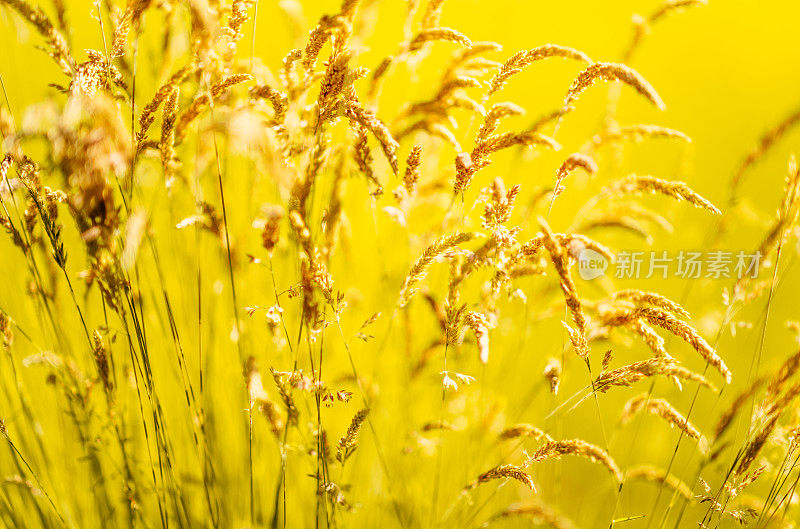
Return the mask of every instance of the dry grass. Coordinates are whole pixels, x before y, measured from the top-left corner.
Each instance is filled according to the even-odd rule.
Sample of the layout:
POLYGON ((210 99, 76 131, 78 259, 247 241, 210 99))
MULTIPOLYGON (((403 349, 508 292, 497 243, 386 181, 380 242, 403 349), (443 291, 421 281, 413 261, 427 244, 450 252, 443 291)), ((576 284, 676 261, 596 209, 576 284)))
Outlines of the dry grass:
POLYGON ((595 62, 580 50, 556 43, 509 51, 451 26, 445 0, 402 2, 402 17, 382 15, 391 2, 345 0, 309 24, 312 2, 286 0, 266 6, 249 0, 93 3, 87 22, 81 0, 38 6, 28 0, 0 0, 0 11, 26 48, 42 47, 55 68, 0 82, 0 215, 3 286, 0 290, 0 434, 0 525, 6 527, 124 528, 459 527, 515 526, 524 519, 552 527, 724 527, 733 520, 765 527, 797 519, 799 354, 774 327, 797 251, 800 211, 800 170, 792 157, 782 186, 763 181, 775 193, 743 200, 742 181, 800 122, 796 111, 768 130, 734 173, 729 211, 723 212, 686 182, 636 173, 640 165, 672 172, 677 152, 692 141, 685 132, 648 122, 619 123, 620 86, 643 97, 648 112, 667 108, 655 88, 627 63, 656 24, 704 1, 665 1, 634 21, 633 36, 620 61, 595 62), (762 258, 747 278, 701 278, 681 283, 584 276, 587 252, 612 264, 624 251, 705 236, 707 248, 726 249, 731 232, 737 249, 752 248, 762 258), (603 120, 584 95, 598 81, 612 83, 603 120), (16 107, 5 86, 25 81, 37 103, 16 107), (537 83, 551 85, 564 100, 538 99, 537 83), (556 59, 566 59, 567 77, 542 73, 556 59), (688 204, 699 209, 690 221, 671 210, 688 204), (778 213, 756 211, 769 195, 778 213))

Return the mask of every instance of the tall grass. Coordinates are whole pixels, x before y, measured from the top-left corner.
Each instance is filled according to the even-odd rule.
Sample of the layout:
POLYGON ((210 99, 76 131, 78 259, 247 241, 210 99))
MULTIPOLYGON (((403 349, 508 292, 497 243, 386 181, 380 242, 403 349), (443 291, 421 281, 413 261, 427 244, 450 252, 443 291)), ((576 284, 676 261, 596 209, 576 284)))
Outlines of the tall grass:
POLYGON ((558 42, 510 52, 447 26, 446 1, 408 1, 405 20, 391 21, 403 36, 386 58, 367 61, 377 0, 346 0, 317 21, 279 64, 266 64, 254 53, 256 40, 274 44, 289 20, 302 27, 302 2, 280 1, 287 18, 257 27, 255 0, 93 3, 98 51, 74 47, 76 7, 60 0, 45 9, 23 0, 0 0, 0 12, 30 31, 58 67, 59 77, 30 76, 50 89, 40 103, 19 109, 5 96, 0 112, 0 221, 6 233, 2 245, 0 434, 0 524, 9 527, 233 527, 614 527, 791 527, 797 518, 799 354, 772 317, 771 306, 794 265, 800 208, 800 170, 791 158, 775 212, 761 212, 742 195, 742 181, 799 120, 795 112, 766 133, 735 172, 724 208, 679 179, 636 168, 631 152, 645 142, 666 158, 692 142, 686 133, 652 123, 624 123, 617 109, 636 100, 659 112, 668 108, 654 85, 627 63, 661 20, 706 2, 666 0, 647 17, 634 17, 633 37, 620 57, 598 58, 558 42), (744 249, 761 257, 746 274, 709 274, 685 278, 685 296, 677 300, 611 273, 593 280, 577 273, 587 250, 608 263, 649 247, 675 229, 704 234, 708 250, 744 249), (543 61, 565 61, 572 77, 538 79, 563 88, 563 99, 536 102, 535 109, 502 99, 507 85, 528 83, 543 61), (577 142, 568 132, 602 82, 610 87, 598 128, 577 142), (687 309, 693 290, 707 298, 694 314, 687 309), (675 207, 698 210, 673 227, 675 207), (401 105, 386 95, 401 92, 401 105))

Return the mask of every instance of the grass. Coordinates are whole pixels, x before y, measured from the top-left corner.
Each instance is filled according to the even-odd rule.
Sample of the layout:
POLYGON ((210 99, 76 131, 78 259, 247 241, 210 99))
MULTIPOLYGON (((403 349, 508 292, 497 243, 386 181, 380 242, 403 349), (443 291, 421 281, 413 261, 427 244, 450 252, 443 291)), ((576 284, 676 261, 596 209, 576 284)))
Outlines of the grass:
POLYGON ((256 1, 93 4, 91 22, 73 22, 86 7, 77 0, 40 7, 23 0, 0 0, 21 37, 31 30, 59 73, 31 72, 29 81, 50 87, 36 104, 13 106, 2 77, 0 193, 4 287, 0 293, 0 434, 0 524, 7 527, 232 527, 643 527, 794 527, 800 467, 798 324, 778 300, 793 286, 800 207, 800 171, 792 156, 778 184, 750 191, 745 182, 792 135, 796 111, 769 127, 732 173, 724 205, 696 192, 691 177, 654 173, 694 145, 686 132, 652 123, 670 114, 655 86, 629 64, 665 19, 689 17, 706 2, 667 0, 633 21, 633 36, 620 56, 594 60, 580 49, 553 43, 513 52, 449 26, 446 1, 409 1, 389 54, 375 60, 369 46, 386 38, 371 22, 380 1, 346 0, 305 28, 301 2, 280 2, 285 18, 256 26, 256 1), (668 280, 611 273, 584 278, 582 261, 587 252, 618 267, 637 252, 660 251, 671 236, 686 267, 684 233, 700 234, 718 267, 668 280), (563 86, 562 97, 524 107, 509 97, 546 63, 561 63, 571 77, 540 75, 535 82, 563 86), (282 61, 262 60, 254 50, 261 39, 287 48, 282 61), (639 103, 647 119, 630 123, 623 107, 639 103), (292 24, 306 29, 294 45, 279 38, 292 24), (100 51, 74 45, 88 27, 100 51), (588 135, 578 132, 592 112, 601 117, 588 135), (646 147, 649 160, 639 168, 636 152, 646 147), (739 253, 758 256, 746 269, 739 253))

